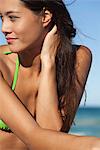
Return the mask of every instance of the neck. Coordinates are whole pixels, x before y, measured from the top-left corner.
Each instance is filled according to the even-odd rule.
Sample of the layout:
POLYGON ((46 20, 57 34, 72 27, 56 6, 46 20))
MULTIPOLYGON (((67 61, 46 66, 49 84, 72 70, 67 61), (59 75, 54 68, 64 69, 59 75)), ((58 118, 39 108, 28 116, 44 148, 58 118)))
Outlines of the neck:
POLYGON ((39 51, 36 55, 36 52, 35 54, 30 52, 29 50, 29 52, 27 51, 23 52, 20 52, 22 53, 18 54, 20 62, 20 64, 24 67, 31 67, 33 64, 35 57, 37 57, 39 55, 39 51))
POLYGON ((42 44, 40 46, 33 48, 27 48, 27 49, 22 51, 18 53, 19 60, 21 65, 24 67, 30 67, 34 65, 34 63, 35 65, 37 61, 37 57, 39 59, 41 58, 39 57, 41 52, 42 44))
MULTIPOLYGON (((44 40, 43 40, 45 37, 47 33, 47 31, 41 39, 39 43, 39 41, 35 43, 35 47, 28 47, 27 49, 20 52, 18 54, 20 62, 21 65, 25 67, 30 67, 34 64, 35 60, 37 60, 37 56, 39 56, 40 55, 42 48, 44 40)), ((41 57, 38 57, 38 59, 39 58, 41 57)))
POLYGON ((48 32, 48 30, 46 30, 44 34, 43 35, 43 36, 40 41, 41 42, 37 41, 39 42, 35 42, 37 43, 34 48, 32 46, 30 49, 30 47, 25 50, 24 50, 18 54, 20 62, 21 65, 25 67, 29 67, 33 66, 33 63, 34 65, 37 61, 35 63, 35 59, 36 61, 38 57, 40 60, 40 55, 42 48, 44 40, 45 37, 48 32))

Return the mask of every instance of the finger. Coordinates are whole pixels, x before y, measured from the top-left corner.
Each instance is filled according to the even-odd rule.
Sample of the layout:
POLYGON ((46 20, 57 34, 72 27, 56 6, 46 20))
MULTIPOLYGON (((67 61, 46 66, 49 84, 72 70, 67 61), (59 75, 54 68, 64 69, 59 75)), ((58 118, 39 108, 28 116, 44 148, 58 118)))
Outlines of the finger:
POLYGON ((57 26, 55 24, 54 26, 50 32, 50 33, 55 34, 57 33, 57 26))

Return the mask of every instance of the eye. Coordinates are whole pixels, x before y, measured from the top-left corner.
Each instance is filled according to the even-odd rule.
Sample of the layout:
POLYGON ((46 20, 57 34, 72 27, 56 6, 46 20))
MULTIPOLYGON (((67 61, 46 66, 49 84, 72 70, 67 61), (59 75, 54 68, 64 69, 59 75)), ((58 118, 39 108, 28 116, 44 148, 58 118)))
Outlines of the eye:
POLYGON ((10 20, 13 21, 17 21, 15 20, 20 17, 15 16, 9 16, 10 20))

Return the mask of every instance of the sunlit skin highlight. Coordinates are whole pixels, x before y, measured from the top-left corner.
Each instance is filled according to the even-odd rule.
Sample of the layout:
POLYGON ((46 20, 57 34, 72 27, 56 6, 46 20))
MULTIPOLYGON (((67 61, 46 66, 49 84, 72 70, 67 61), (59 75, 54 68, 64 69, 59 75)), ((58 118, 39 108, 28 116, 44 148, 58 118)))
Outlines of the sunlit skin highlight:
MULTIPOLYGON (((41 15, 37 15, 33 13, 33 12, 28 9, 17 0, 13 1, 14 0, 6 1, 8 0, 4 0, 3 3, 0 4, 0 12, 3 22, 2 27, 2 31, 5 35, 5 37, 9 39, 10 38, 16 38, 10 42, 9 43, 9 47, 12 52, 17 52, 21 54, 24 49, 24 55, 19 56, 22 57, 22 56, 25 58, 21 58, 25 61, 26 60, 30 60, 29 66, 31 64, 32 64, 33 59, 36 55, 40 53, 42 45, 42 42, 47 32, 44 28, 42 20, 43 20, 43 17, 41 15), (26 56, 25 53, 25 49, 26 51, 26 56), (28 59, 29 57, 31 59, 28 59), (27 59, 25 59, 26 57, 27 59), (29 34, 30 33, 32 34, 29 34)), ((25 63, 24 65, 27 63, 23 62, 25 63)))
MULTIPOLYGON (((57 86, 60 79, 62 79, 61 77, 65 77, 65 81, 70 83, 65 72, 63 76, 60 71, 60 77, 57 82, 57 75, 56 64, 56 59, 59 42, 62 42, 64 45, 60 50, 69 54, 72 54, 71 48, 69 42, 71 42, 72 34, 75 35, 75 30, 72 22, 70 16, 69 17, 67 11, 64 7, 63 2, 59 0, 51 1, 51 3, 55 2, 62 12, 62 8, 64 9, 65 17, 65 21, 66 23, 59 27, 64 27, 62 32, 64 33, 63 41, 61 41, 59 34, 60 29, 57 25, 61 23, 55 24, 58 22, 52 22, 53 12, 46 8, 46 7, 42 10, 37 13, 24 6, 25 2, 21 2, 21 0, 0 0, 0 14, 2 21, 2 31, 7 39, 8 45, 0 47, 0 118, 9 126, 13 133, 8 133, 0 130, 0 150, 9 150, 7 149, 16 150, 70 150, 76 149, 79 150, 91 150, 95 148, 100 149, 100 141, 93 137, 81 137, 68 134, 68 130, 66 134, 60 132, 63 124, 63 120, 61 114, 61 112, 58 106, 58 95, 57 86), (16 60, 17 56, 19 58, 20 64, 17 83, 14 91, 11 90, 12 83, 14 75, 16 60), (4 51, 10 51, 13 53, 10 55, 4 55, 4 51), (69 33, 65 35, 67 29, 69 33), (66 30, 66 24, 68 27, 66 30), (53 27, 50 25, 54 25, 53 27)), ((92 57, 90 50, 84 46, 80 46, 75 52, 76 62, 66 57, 64 68, 67 63, 70 63, 68 67, 64 69, 70 71, 70 68, 74 70, 77 74, 79 80, 82 86, 81 87, 74 76, 72 76, 77 90, 77 97, 71 97, 70 101, 64 101, 67 103, 74 100, 74 103, 69 103, 75 105, 73 108, 70 105, 71 110, 75 113, 70 115, 70 121, 72 122, 74 118, 79 103, 84 90, 89 71, 91 65, 92 57), (72 67, 72 63, 73 62, 75 67, 72 67)), ((63 64, 57 65, 63 68, 63 64)), ((66 98, 66 93, 62 96, 66 98)), ((72 70, 71 76, 74 72, 72 70)), ((67 56, 64 52, 64 56, 67 56)), ((66 91, 68 89, 63 89, 66 91)), ((68 128, 71 126, 71 123, 68 128)))

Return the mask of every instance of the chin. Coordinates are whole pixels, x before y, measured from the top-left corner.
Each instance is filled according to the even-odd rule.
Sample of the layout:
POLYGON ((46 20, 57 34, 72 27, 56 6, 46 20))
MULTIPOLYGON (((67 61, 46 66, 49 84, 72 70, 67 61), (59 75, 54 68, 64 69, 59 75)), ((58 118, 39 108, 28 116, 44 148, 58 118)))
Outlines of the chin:
POLYGON ((21 45, 17 45, 17 46, 13 44, 8 44, 9 48, 11 52, 16 53, 20 52, 24 50, 25 49, 19 46, 21 45))

